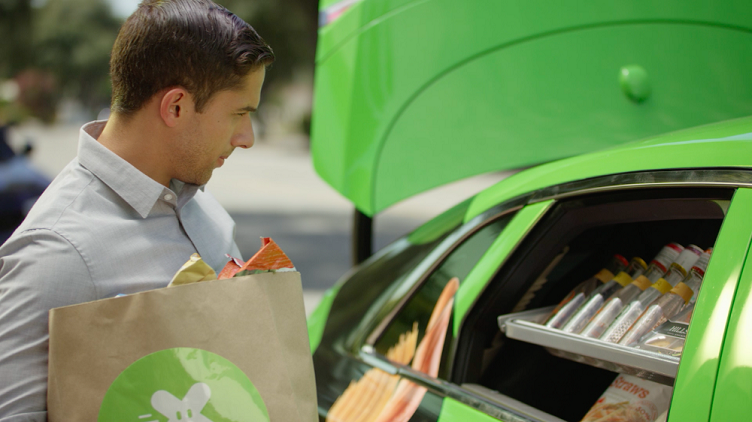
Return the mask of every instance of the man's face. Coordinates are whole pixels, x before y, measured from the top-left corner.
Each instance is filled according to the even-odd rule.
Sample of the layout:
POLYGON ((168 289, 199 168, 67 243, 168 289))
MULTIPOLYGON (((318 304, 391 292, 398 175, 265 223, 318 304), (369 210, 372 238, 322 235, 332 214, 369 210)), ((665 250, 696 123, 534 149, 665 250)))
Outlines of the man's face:
POLYGON ((249 148, 254 144, 254 137, 250 114, 258 108, 261 90, 266 70, 262 67, 246 76, 242 85, 236 89, 214 93, 201 114, 191 110, 189 122, 171 157, 172 177, 187 183, 203 185, 208 182, 214 169, 221 166, 236 147, 249 148))

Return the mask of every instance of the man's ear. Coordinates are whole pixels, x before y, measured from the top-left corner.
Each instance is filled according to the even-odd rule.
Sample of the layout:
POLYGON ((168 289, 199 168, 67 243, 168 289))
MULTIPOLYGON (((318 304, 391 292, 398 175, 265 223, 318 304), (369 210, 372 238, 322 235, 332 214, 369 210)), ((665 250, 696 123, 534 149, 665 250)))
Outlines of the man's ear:
POLYGON ((160 116, 164 123, 169 127, 175 127, 179 123, 179 119, 184 116, 187 111, 187 107, 192 106, 190 97, 185 89, 180 87, 168 89, 162 96, 160 104, 160 116))

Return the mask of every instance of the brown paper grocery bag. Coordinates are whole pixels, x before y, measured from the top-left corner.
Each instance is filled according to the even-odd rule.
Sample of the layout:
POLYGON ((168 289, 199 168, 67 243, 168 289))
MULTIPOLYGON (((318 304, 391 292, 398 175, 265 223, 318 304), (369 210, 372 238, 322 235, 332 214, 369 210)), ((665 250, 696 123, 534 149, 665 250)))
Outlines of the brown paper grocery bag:
POLYGON ((196 422, 251 421, 318 421, 315 383, 304 310, 300 275, 296 271, 259 274, 148 291, 137 294, 54 309, 50 311, 48 403, 48 421, 53 422, 71 421, 196 422))

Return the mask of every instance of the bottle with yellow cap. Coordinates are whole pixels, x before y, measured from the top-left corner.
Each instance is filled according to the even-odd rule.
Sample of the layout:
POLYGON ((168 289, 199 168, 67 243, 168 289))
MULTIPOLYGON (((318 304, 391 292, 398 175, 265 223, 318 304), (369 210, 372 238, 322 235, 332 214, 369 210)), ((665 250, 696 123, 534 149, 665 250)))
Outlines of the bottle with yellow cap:
POLYGON ((619 342, 624 335, 650 304, 670 290, 683 279, 687 276, 687 271, 683 268, 691 268, 701 256, 703 252, 700 248, 694 245, 689 245, 684 249, 675 262, 671 264, 670 268, 667 274, 644 291, 635 299, 626 306, 599 339, 609 342, 615 343, 619 342))
POLYGON ((698 291, 701 285, 708 262, 710 258, 710 254, 705 252, 689 272, 686 278, 675 286, 667 293, 659 298, 649 305, 647 309, 632 326, 619 342, 619 344, 629 346, 634 346, 643 336, 681 311, 683 307, 689 303, 694 293, 698 291))
POLYGON ((580 333, 584 336, 598 339, 618 315, 624 307, 666 273, 667 269, 671 263, 675 261, 683 250, 682 246, 676 243, 670 243, 662 248, 658 254, 651 262, 644 274, 639 276, 628 285, 619 291, 605 302, 598 312, 580 333))
POLYGON ((614 278, 614 273, 618 273, 624 270, 630 263, 621 255, 615 253, 608 265, 590 278, 577 285, 557 306, 552 312, 545 322, 545 326, 551 328, 560 328, 600 285, 603 285, 614 278))
POLYGON ((632 282, 634 278, 639 277, 647 268, 646 262, 638 257, 634 257, 625 271, 619 273, 613 279, 597 288, 586 302, 582 305, 562 328, 562 331, 570 333, 579 333, 586 325, 608 299, 618 291, 632 282))

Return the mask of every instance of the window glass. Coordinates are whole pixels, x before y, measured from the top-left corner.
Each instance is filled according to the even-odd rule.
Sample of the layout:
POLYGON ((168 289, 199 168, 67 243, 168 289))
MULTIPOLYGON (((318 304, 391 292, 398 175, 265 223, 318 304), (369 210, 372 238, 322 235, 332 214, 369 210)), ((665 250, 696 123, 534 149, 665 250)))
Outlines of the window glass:
POLYGON ((398 343, 400 336, 411 331, 416 321, 418 326, 418 345, 424 335, 429 319, 442 291, 452 277, 457 277, 461 283, 510 221, 513 215, 509 214, 493 222, 474 233, 450 253, 417 290, 398 313, 378 340, 374 346, 377 352, 386 355, 387 351, 398 343))

